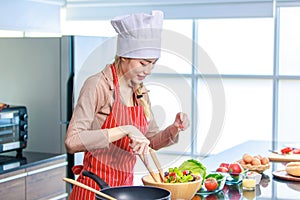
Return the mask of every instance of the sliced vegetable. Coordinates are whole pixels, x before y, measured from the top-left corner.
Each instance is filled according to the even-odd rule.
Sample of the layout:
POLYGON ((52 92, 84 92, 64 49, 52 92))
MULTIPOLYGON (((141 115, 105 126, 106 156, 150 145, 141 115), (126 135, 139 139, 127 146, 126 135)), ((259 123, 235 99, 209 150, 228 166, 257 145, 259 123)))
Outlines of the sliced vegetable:
POLYGON ((180 169, 176 167, 174 168, 169 168, 169 171, 165 173, 165 178, 164 182, 167 183, 182 183, 187 182, 194 181, 194 177, 193 176, 190 172, 189 170, 182 170, 184 171, 178 170, 180 169))

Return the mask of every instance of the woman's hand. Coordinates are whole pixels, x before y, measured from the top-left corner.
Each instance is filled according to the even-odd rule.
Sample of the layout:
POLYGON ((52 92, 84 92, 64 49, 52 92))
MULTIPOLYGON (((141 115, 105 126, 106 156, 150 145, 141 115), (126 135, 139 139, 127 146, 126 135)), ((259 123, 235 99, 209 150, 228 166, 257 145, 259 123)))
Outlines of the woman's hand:
POLYGON ((147 154, 149 150, 149 146, 150 142, 140 131, 139 129, 134 126, 130 125, 126 125, 128 126, 123 126, 119 128, 123 131, 124 131, 131 140, 130 146, 132 149, 133 153, 141 155, 142 154, 147 154))
POLYGON ((178 128, 178 131, 182 131, 186 130, 189 126, 190 124, 187 114, 180 112, 181 113, 177 113, 176 116, 175 120, 173 124, 174 126, 178 128))

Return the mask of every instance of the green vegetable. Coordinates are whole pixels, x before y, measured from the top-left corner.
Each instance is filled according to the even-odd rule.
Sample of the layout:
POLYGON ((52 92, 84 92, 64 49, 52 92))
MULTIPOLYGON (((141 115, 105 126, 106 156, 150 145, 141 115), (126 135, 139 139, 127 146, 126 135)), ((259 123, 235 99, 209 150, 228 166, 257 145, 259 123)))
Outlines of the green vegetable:
POLYGON ((204 179, 206 175, 206 168, 203 164, 196 160, 192 159, 185 161, 179 166, 179 170, 184 171, 182 170, 187 170, 191 171, 192 174, 199 175, 204 179))
POLYGON ((206 179, 210 178, 214 178, 218 181, 223 179, 225 177, 220 173, 210 173, 212 174, 208 174, 205 178, 206 179))

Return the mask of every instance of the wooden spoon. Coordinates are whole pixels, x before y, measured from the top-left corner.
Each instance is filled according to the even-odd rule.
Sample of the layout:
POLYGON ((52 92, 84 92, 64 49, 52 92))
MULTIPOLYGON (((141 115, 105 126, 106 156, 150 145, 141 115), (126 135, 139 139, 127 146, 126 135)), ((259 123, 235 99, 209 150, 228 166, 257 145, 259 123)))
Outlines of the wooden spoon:
POLYGON ((80 187, 95 193, 101 196, 110 200, 118 200, 115 198, 110 196, 95 189, 90 187, 75 180, 67 178, 63 178, 63 180, 72 184, 80 187))
POLYGON ((164 174, 162 168, 160 164, 160 162, 159 162, 154 150, 151 148, 150 147, 149 151, 153 161, 154 161, 155 164, 159 172, 161 182, 165 181, 164 180, 164 174))
POLYGON ((148 162, 144 156, 140 154, 139 156, 142 161, 146 167, 148 171, 154 180, 155 182, 159 182, 160 181, 156 179, 158 178, 156 177, 154 172, 150 166, 148 162))

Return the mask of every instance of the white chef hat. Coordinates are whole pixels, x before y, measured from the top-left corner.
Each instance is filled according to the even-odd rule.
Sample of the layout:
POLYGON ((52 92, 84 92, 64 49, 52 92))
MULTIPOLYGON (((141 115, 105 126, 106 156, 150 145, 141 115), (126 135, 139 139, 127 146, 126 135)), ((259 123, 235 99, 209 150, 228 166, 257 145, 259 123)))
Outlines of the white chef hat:
POLYGON ((111 23, 115 30, 118 34, 117 43, 117 51, 116 53, 118 56, 130 58, 159 58, 161 50, 161 36, 163 20, 163 11, 152 11, 151 15, 143 13, 140 13, 116 17, 111 20, 111 23))

